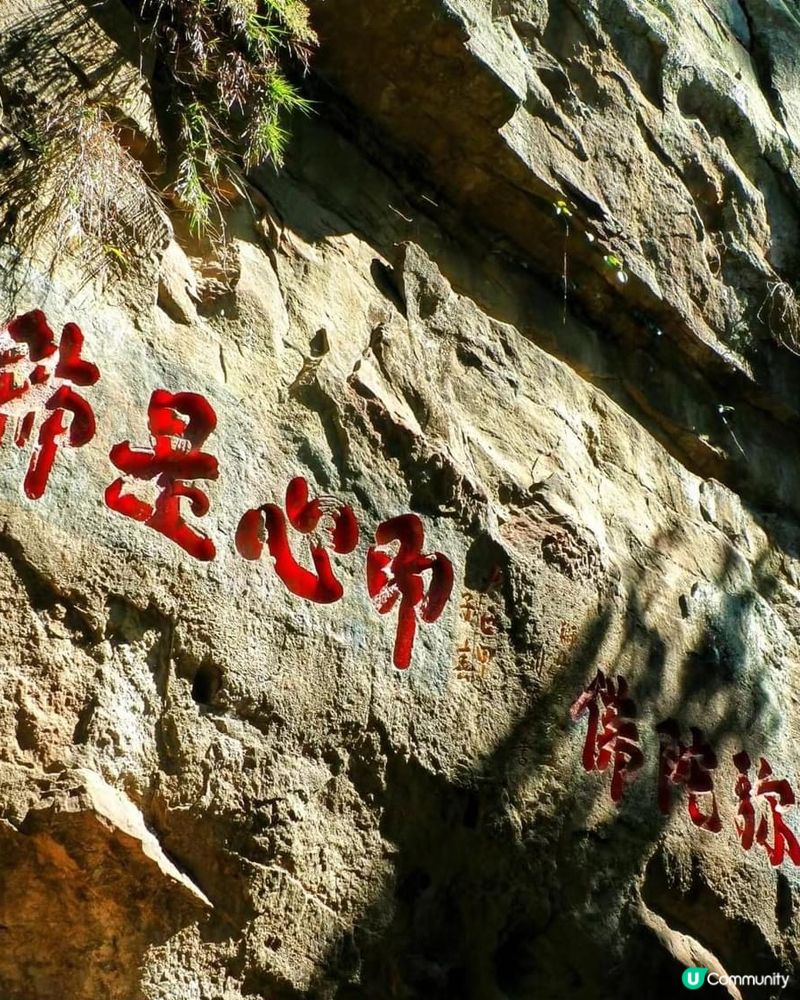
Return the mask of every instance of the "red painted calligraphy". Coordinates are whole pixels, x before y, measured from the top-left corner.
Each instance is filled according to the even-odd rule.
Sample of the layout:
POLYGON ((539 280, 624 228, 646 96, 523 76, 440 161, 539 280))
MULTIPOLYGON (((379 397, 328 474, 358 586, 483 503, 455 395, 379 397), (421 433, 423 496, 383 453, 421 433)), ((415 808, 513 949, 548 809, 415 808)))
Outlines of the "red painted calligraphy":
POLYGON ((310 499, 307 481, 302 477, 296 477, 288 484, 285 501, 286 513, 277 506, 269 504, 247 511, 240 520, 236 534, 236 548, 245 559, 256 560, 261 556, 265 542, 274 561, 276 572, 292 594, 319 603, 333 603, 343 597, 343 587, 334 575, 327 549, 331 548, 335 553, 344 554, 352 552, 358 543, 359 531, 355 516, 351 508, 332 496, 321 496, 310 499), (296 531, 309 536, 310 556, 316 572, 304 568, 295 558, 288 537, 287 519, 296 531))
POLYGON ((771 766, 764 758, 760 758, 755 788, 749 777, 751 762, 748 754, 743 751, 734 756, 733 761, 739 773, 735 788, 739 803, 736 822, 737 832, 744 849, 749 851, 754 841, 764 848, 772 866, 779 866, 787 853, 794 864, 800 867, 800 845, 795 835, 783 818, 785 807, 795 804, 796 798, 788 780, 774 778, 771 766), (757 799, 763 799, 766 810, 757 821, 757 799), (770 841, 770 826, 772 830, 772 838, 770 841))
POLYGON ((184 521, 181 510, 182 501, 187 499, 193 516, 202 517, 208 512, 209 502, 205 492, 186 481, 218 479, 218 459, 200 449, 216 426, 216 416, 212 407, 202 395, 188 392, 173 394, 161 389, 153 392, 148 407, 148 424, 153 440, 150 448, 133 448, 128 441, 113 446, 110 453, 111 462, 127 476, 139 480, 154 480, 159 490, 157 498, 153 504, 123 492, 124 480, 120 477, 106 489, 105 498, 107 505, 117 512, 145 524, 175 542, 197 560, 211 561, 216 553, 213 540, 184 521))
POLYGON ((423 554, 424 529, 420 518, 414 514, 405 514, 383 522, 375 532, 375 545, 368 550, 366 573, 368 592, 380 614, 388 614, 399 601, 398 620, 393 656, 394 665, 399 669, 407 669, 410 665, 418 618, 427 623, 437 620, 442 613, 451 593, 453 584, 453 567, 449 559, 441 553, 423 554), (383 547, 399 542, 399 548, 394 555, 383 547), (423 575, 430 572, 427 591, 423 575))
POLYGON ((702 732, 696 728, 691 728, 692 742, 687 745, 681 741, 678 725, 674 720, 667 720, 656 727, 660 740, 658 801, 660 810, 665 815, 669 813, 671 804, 670 786, 684 785, 689 792, 688 809, 691 820, 696 826, 714 833, 721 831, 721 824, 714 790, 712 773, 717 767, 717 757, 709 744, 703 741, 702 732), (704 811, 702 807, 703 800, 707 803, 710 795, 710 811, 704 811))
POLYGON ((617 802, 622 798, 625 780, 630 780, 643 765, 643 756, 639 743, 635 704, 629 695, 627 682, 621 676, 614 682, 599 670, 593 681, 576 700, 571 708, 571 717, 575 721, 588 711, 588 726, 582 760, 585 771, 605 771, 613 760, 611 795, 612 801, 617 802))
POLYGON ((74 388, 94 385, 100 377, 98 367, 82 358, 84 338, 80 328, 74 323, 65 324, 58 344, 43 312, 38 310, 14 318, 0 332, 0 441, 10 418, 16 421, 14 440, 19 449, 26 445, 34 428, 37 413, 45 413, 24 481, 24 493, 31 499, 38 499, 44 494, 59 446, 80 447, 91 441, 95 433, 95 419, 91 406, 74 388))

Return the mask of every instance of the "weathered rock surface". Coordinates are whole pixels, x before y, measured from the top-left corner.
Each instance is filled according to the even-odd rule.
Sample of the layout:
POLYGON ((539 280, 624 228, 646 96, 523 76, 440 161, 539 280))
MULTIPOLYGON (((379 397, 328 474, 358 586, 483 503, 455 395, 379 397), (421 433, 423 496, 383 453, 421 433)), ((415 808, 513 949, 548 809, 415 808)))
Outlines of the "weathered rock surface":
MULTIPOLYGON (((22 488, 33 446, 15 448, 9 429, 0 454, 0 936, 0 992, 12 1000, 231 1000, 302 997, 505 1000, 676 996, 686 963, 738 974, 786 973, 798 982, 799 872, 789 858, 774 868, 759 843, 745 852, 737 834, 734 753, 768 759, 776 776, 798 784, 800 589, 795 308, 799 119, 797 14, 779 0, 590 3, 318 0, 320 114, 298 126, 284 173, 261 170, 250 177, 252 205, 232 205, 225 254, 188 239, 178 216, 153 215, 154 245, 145 258, 94 276, 42 252, 21 261, 4 245, 3 319, 42 308, 55 332, 76 321, 101 379, 81 390, 98 419, 92 441, 59 451, 43 497, 31 501, 22 488), (186 518, 215 542, 217 558, 202 563, 146 525, 108 509, 103 494, 118 474, 108 454, 121 441, 148 447, 147 406, 153 390, 202 393, 218 420, 203 449, 219 459, 220 478, 199 483, 211 502, 207 516, 186 518), (268 557, 246 562, 233 544, 241 514, 264 503, 282 505, 288 481, 297 476, 354 508, 362 532, 355 552, 332 557, 345 596, 326 606, 291 595, 268 557), (365 587, 364 565, 380 522, 410 511, 423 519, 426 552, 444 552, 454 564, 454 593, 438 621, 419 624, 410 670, 391 664, 397 612, 379 614, 365 587), (568 710, 599 669, 629 682, 644 764, 614 805, 608 775, 580 768, 587 723, 568 710), (699 728, 717 753, 718 833, 693 824, 682 787, 668 816, 658 810, 659 722, 699 728), (602 258, 613 252, 623 260, 627 283, 602 258), (565 309, 560 289, 565 244, 569 285, 565 309), (569 201, 568 234, 553 201, 569 201)), ((141 75, 123 9, 16 0, 0 7, 7 87, 108 90, 142 149, 155 142, 145 57, 141 75)), ((310 567, 307 537, 293 533, 293 550, 310 567)), ((800 815, 787 805, 785 820, 800 836, 800 815)))
POLYGON ((132 803, 88 770, 54 780, 32 779, 25 769, 4 766, 4 800, 7 817, 2 827, 3 855, 0 895, 0 918, 5 936, 0 965, 0 982, 4 995, 35 999, 55 993, 66 996, 90 996, 102 990, 107 997, 127 998, 138 991, 139 965, 146 949, 156 940, 166 940, 184 924, 192 922, 210 905, 207 899, 167 857, 132 803), (40 797, 21 815, 21 804, 36 791, 40 797))

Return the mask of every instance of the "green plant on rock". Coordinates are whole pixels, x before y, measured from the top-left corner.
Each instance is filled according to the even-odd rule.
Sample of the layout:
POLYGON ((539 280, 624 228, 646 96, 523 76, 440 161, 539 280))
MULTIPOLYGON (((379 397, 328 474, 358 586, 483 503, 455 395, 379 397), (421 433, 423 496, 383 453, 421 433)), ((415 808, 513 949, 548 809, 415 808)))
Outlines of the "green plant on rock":
MULTIPOLYGON (((309 23, 307 6, 300 0, 143 0, 127 0, 136 16, 148 25, 158 64, 166 78, 169 115, 177 117, 172 186, 179 202, 186 210, 192 231, 203 232, 221 218, 222 204, 231 188, 241 191, 240 169, 250 169, 269 159, 278 166, 282 161, 288 137, 286 118, 290 112, 310 113, 311 105, 283 71, 287 62, 304 70, 317 39, 309 23)), ((167 146, 173 141, 161 131, 167 146)))
POLYGON ((147 252, 158 229, 153 220, 160 211, 158 199, 141 166, 120 143, 110 109, 101 102, 62 97, 59 102, 11 102, 0 116, 0 135, 5 141, 8 156, 0 178, 0 198, 6 211, 4 223, 20 249, 28 252, 39 239, 50 243, 54 259, 68 253, 81 259, 86 266, 111 262, 123 269, 136 250, 147 252))
POLYGON ((143 27, 140 38, 154 68, 151 91, 161 142, 147 143, 146 170, 124 109, 125 96, 111 79, 92 89, 83 77, 84 94, 31 88, 22 65, 0 79, 0 236, 24 255, 38 245, 53 250, 52 261, 65 254, 76 256, 91 269, 126 269, 135 258, 146 258, 168 235, 162 200, 185 211, 190 231, 216 241, 224 235, 224 206, 236 193, 247 196, 242 174, 266 160, 281 164, 288 139, 288 116, 293 112, 309 113, 311 106, 290 78, 290 74, 304 72, 316 41, 303 0, 123 0, 143 27))
POLYGON ((617 255, 613 253, 608 253, 603 256, 603 260, 607 267, 615 272, 617 280, 623 284, 628 282, 628 275, 624 268, 622 259, 617 255))
POLYGON ((572 211, 567 202, 563 199, 558 199, 553 204, 557 215, 562 215, 566 217, 572 217, 572 211))
POLYGON ((562 218, 564 225, 564 237, 562 263, 562 324, 566 325, 566 320, 568 289, 568 256, 567 249, 569 237, 569 220, 572 216, 572 210, 567 202, 564 198, 560 198, 553 202, 553 206, 557 216, 562 218))
POLYGON ((756 314, 756 318, 765 325, 771 336, 778 344, 795 354, 800 355, 800 300, 794 289, 787 282, 776 276, 767 283, 767 292, 756 314))
MULTIPOLYGON (((562 260, 562 324, 566 323, 568 291, 568 245, 570 234, 570 220, 573 216, 573 206, 562 196, 552 202, 556 216, 562 220, 564 237, 562 260)), ((617 281, 621 284, 627 283, 629 279, 622 258, 612 252, 603 254, 602 259, 606 267, 613 271, 617 281)), ((596 237, 591 232, 585 231, 584 235, 589 244, 595 244, 596 237)))

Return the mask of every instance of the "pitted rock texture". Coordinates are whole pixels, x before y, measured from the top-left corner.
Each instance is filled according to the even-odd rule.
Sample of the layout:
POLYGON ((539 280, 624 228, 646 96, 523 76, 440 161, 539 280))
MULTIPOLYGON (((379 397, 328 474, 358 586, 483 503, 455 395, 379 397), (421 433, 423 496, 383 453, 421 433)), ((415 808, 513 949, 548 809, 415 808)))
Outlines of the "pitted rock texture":
MULTIPOLYGON (((3 245, 3 319, 43 308, 54 331, 76 321, 102 378, 84 391, 98 420, 92 442, 59 451, 44 497, 30 501, 21 488, 32 448, 0 447, 0 936, 0 993, 11 1000, 174 1000, 674 998, 686 963, 735 974, 799 973, 799 870, 788 860, 775 869, 759 844, 746 853, 737 837, 734 754, 743 749, 798 786, 800 578, 794 341, 775 325, 796 280, 797 18, 780 0, 706 3, 360 2, 314 3, 321 38, 318 115, 298 123, 283 173, 264 168, 248 177, 250 201, 231 205, 225 249, 190 238, 178 211, 153 212, 159 239, 126 266, 89 275, 67 258, 50 265, 48 239, 28 258, 3 245), (147 402, 157 389, 204 394, 218 416, 204 449, 219 458, 220 478, 203 483, 210 512, 192 521, 216 542, 216 559, 202 564, 148 526, 109 510, 103 493, 117 475, 108 453, 121 440, 148 446, 147 402), (356 551, 333 558, 346 594, 330 606, 290 595, 269 558, 242 560, 233 541, 245 510, 282 501, 293 476, 352 506, 362 531, 356 551), (410 670, 391 665, 397 611, 382 616, 368 596, 363 567, 379 523, 410 511, 423 520, 426 552, 444 552, 454 564, 454 592, 438 621, 419 624, 410 670), (587 723, 569 709, 600 669, 628 681, 645 762, 614 805, 609 776, 580 768, 587 723), (668 816, 658 811, 658 724, 668 719, 714 744, 719 833, 693 825, 680 787, 668 816), (745 357, 730 337, 737 322, 753 337, 745 357), (623 258, 627 284, 602 262, 611 251, 623 258), (552 201, 570 201, 569 232, 552 201), (566 234, 568 296, 560 295, 566 234)), ((142 151, 158 145, 147 51, 140 65, 124 8, 16 0, 0 8, 7 88, 107 93, 142 151), (25 37, 49 58, 25 61, 25 37)), ((295 555, 310 567, 307 536, 292 534, 295 555)))
MULTIPOLYGON (((518 261, 561 290, 600 335, 617 384, 601 386, 638 419, 645 419, 667 448, 698 474, 718 478, 766 505, 797 509, 797 490, 758 468, 765 460, 773 470, 797 434, 798 342, 797 280, 798 174, 797 62, 800 45, 800 19, 794 6, 778 0, 713 0, 691 5, 649 0, 495 0, 408 0, 402 3, 313 0, 323 37, 319 68, 398 142, 425 159, 427 189, 418 188, 407 216, 431 213, 428 198, 450 200, 485 227, 486 252, 518 261), (604 259, 611 255, 622 261, 629 280, 622 286, 604 259), (556 215, 553 205, 562 199, 571 206, 572 216, 556 215), (694 382, 691 393, 680 392, 689 368, 694 382), (722 421, 719 405, 735 407, 722 421)), ((574 365, 586 365, 586 346, 554 317, 545 323, 547 346, 574 365)))

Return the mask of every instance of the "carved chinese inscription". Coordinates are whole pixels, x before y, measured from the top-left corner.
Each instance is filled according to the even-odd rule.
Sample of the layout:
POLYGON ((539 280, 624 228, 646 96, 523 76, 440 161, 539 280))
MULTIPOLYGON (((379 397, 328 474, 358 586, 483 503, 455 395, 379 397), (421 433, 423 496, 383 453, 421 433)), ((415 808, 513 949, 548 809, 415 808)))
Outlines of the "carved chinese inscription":
POLYGON ((717 757, 710 745, 704 741, 702 732, 696 728, 691 729, 692 741, 688 744, 681 741, 679 729, 675 720, 668 720, 655 727, 660 739, 658 800, 660 811, 666 815, 671 811, 671 786, 684 786, 688 793, 687 809, 692 822, 697 826, 715 833, 721 830, 721 823, 714 790, 713 773, 717 767, 717 757))
POLYGON ((148 408, 148 424, 152 438, 150 447, 136 448, 126 441, 114 446, 110 453, 111 462, 130 479, 154 481, 158 489, 158 496, 152 505, 133 494, 122 493, 126 480, 120 476, 106 489, 105 500, 108 507, 125 516, 144 523, 173 541, 197 560, 211 561, 216 553, 214 541, 184 520, 182 502, 186 500, 194 517, 203 517, 209 510, 208 496, 192 482, 198 480, 215 480, 218 476, 218 463, 215 457, 201 450, 203 445, 216 426, 216 416, 212 407, 202 395, 188 392, 173 394, 161 389, 153 392, 148 408))
MULTIPOLYGON (((188 518, 204 518, 211 504, 200 483, 219 478, 217 457, 202 449, 218 423, 214 409, 202 394, 158 389, 151 394, 147 414, 150 443, 139 447, 126 440, 111 447, 109 459, 120 474, 104 491, 106 507, 161 533, 198 561, 213 561, 217 553, 214 541, 188 518)), ((42 497, 60 446, 80 447, 93 439, 96 429, 93 408, 74 388, 94 385, 101 376, 97 367, 82 356, 84 342, 81 330, 72 322, 64 326, 59 342, 41 310, 18 316, 0 328, 0 442, 11 420, 15 445, 21 449, 28 443, 41 415, 37 439, 24 482, 25 495, 34 500, 42 497)), ((330 554, 352 554, 359 542, 359 528, 353 508, 333 496, 310 496, 307 479, 298 475, 287 484, 284 508, 268 502, 245 512, 239 521, 235 542, 238 553, 248 560, 259 560, 266 545, 280 580, 292 594, 312 602, 330 604, 343 598, 344 587, 334 572, 330 554), (302 546, 292 538, 292 532, 305 536, 313 569, 303 564, 302 546)), ((383 615, 398 611, 392 663, 404 671, 411 663, 418 622, 433 623, 440 617, 453 589, 453 565, 442 552, 424 553, 424 527, 419 515, 407 513, 380 523, 366 557, 366 586, 376 612, 383 615)), ((473 653, 483 665, 493 656, 494 623, 487 609, 476 619, 480 642, 473 644, 473 653)))
MULTIPOLYGON (((642 768, 644 761, 636 722, 636 707, 629 694, 627 682, 620 676, 615 682, 599 671, 594 679, 581 693, 571 707, 571 716, 574 722, 589 713, 583 753, 583 768, 588 771, 604 771, 613 763, 611 797, 614 802, 620 802, 626 781, 642 768)), ((786 858, 800 868, 800 840, 785 818, 786 812, 798 803, 791 784, 785 777, 776 777, 769 762, 761 756, 754 781, 751 776, 752 763, 747 752, 741 750, 732 757, 738 775, 733 789, 737 802, 735 829, 743 849, 749 852, 755 843, 764 851, 771 865, 777 868, 786 858)), ((672 810, 673 788, 682 787, 686 791, 688 816, 694 826, 711 834, 719 834, 723 827, 717 800, 714 779, 718 766, 717 755, 698 727, 690 728, 691 741, 685 742, 678 723, 672 718, 656 725, 659 747, 657 800, 660 812, 667 816, 672 810)))
POLYGON ((575 646, 578 638, 578 628, 574 623, 565 620, 561 622, 559 630, 559 641, 560 647, 558 655, 558 663, 563 664, 567 662, 570 654, 575 646))
POLYGON ((750 850, 754 842, 764 849, 771 865, 775 867, 781 864, 786 853, 795 866, 800 866, 800 842, 783 817, 788 807, 796 805, 796 798, 790 783, 784 778, 776 779, 768 761, 760 757, 755 785, 751 782, 749 773, 751 765, 749 755, 743 751, 734 756, 733 760, 738 772, 735 791, 738 802, 736 830, 744 850, 750 850))
POLYGON ((598 670, 594 679, 571 706, 571 717, 575 721, 588 711, 588 724, 582 759, 584 770, 604 772, 611 766, 612 775, 611 788, 611 799, 618 803, 622 797, 625 784, 632 779, 642 766, 643 758, 635 717, 637 713, 635 704, 630 696, 627 683, 624 678, 610 679, 598 670))
POLYGON ((496 656, 498 630, 495 616, 491 609, 492 598, 497 591, 502 581, 502 572, 496 567, 484 591, 463 590, 459 611, 459 640, 456 649, 455 673, 459 679, 474 683, 484 678, 489 665, 496 656))
POLYGON ((236 548, 247 560, 256 560, 261 556, 265 541, 279 577, 291 593, 317 603, 334 603, 344 595, 343 587, 333 573, 328 548, 339 554, 351 553, 358 543, 359 531, 353 510, 334 497, 322 496, 310 500, 307 481, 302 476, 290 480, 286 493, 285 512, 272 503, 245 512, 240 521, 236 535, 236 548), (287 518, 294 530, 308 536, 310 553, 315 572, 305 569, 294 557, 288 535, 287 518))
POLYGON ((74 323, 65 324, 58 344, 43 312, 36 310, 12 319, 0 332, 0 441, 4 435, 9 419, 15 421, 14 440, 17 447, 25 447, 34 429, 37 415, 42 419, 24 482, 25 495, 31 499, 39 499, 44 493, 60 446, 81 447, 93 439, 96 426, 91 405, 73 388, 93 386, 101 376, 96 366, 82 357, 84 339, 80 328, 74 323))
POLYGON ((404 514, 384 522, 376 529, 374 545, 368 551, 366 572, 368 593, 379 614, 389 614, 399 602, 397 627, 393 655, 394 665, 399 669, 407 669, 410 664, 418 620, 427 623, 435 622, 441 614, 451 594, 453 583, 453 567, 449 559, 441 553, 423 554, 424 530, 421 519, 416 514, 404 514), (397 542, 399 547, 393 553, 387 548, 397 542), (431 574, 426 580, 425 573, 431 574))

